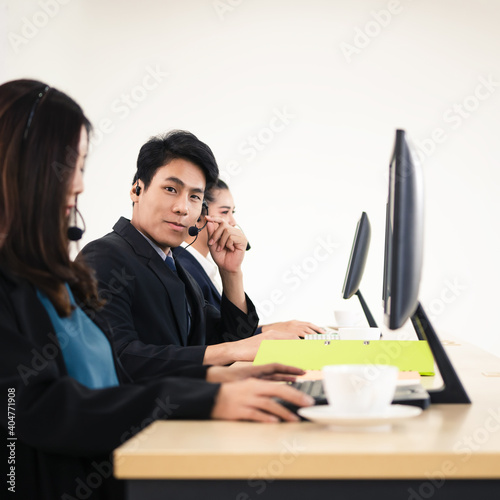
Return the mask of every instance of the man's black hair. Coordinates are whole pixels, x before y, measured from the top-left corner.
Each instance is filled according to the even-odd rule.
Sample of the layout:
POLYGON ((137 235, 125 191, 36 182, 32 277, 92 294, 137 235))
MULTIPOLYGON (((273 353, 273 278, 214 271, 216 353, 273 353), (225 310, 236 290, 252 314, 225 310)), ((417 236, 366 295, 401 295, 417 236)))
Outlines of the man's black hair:
POLYGON ((212 151, 206 144, 202 142, 193 134, 189 132, 180 130, 174 130, 162 135, 156 136, 151 138, 141 147, 137 161, 137 169, 133 181, 134 185, 139 178, 144 185, 144 189, 147 190, 157 170, 166 165, 175 159, 182 159, 190 162, 196 165, 202 170, 206 180, 206 189, 210 189, 217 180, 219 171, 218 166, 212 151))

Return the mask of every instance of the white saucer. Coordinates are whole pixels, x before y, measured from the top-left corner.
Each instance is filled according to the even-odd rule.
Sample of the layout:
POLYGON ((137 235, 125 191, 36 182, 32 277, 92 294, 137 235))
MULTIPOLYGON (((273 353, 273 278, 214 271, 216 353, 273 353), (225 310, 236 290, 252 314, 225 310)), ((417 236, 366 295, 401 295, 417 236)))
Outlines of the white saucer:
POLYGON ((314 422, 338 426, 365 427, 378 426, 382 426, 394 423, 407 418, 418 416, 422 412, 421 408, 414 406, 393 404, 389 406, 386 412, 382 413, 367 415, 359 415, 339 414, 332 411, 332 407, 328 405, 320 405, 300 408, 297 413, 303 417, 314 422))

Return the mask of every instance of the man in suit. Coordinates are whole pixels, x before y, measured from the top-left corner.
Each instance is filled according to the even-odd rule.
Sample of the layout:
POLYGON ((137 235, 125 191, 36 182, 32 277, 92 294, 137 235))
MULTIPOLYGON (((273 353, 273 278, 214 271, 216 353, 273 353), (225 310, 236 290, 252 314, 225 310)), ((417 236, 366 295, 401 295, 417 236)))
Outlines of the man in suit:
POLYGON ((100 296, 108 302, 97 314, 96 321, 110 324, 113 334, 113 340, 120 360, 131 377, 137 380, 155 373, 161 374, 180 360, 200 364, 228 364, 238 360, 252 360, 263 338, 299 338, 293 334, 254 335, 258 322, 258 317, 253 304, 244 292, 241 266, 247 243, 243 233, 220 217, 206 216, 207 228, 213 258, 219 268, 223 287, 220 310, 206 303, 197 282, 179 265, 175 265, 171 249, 180 245, 200 217, 205 189, 217 181, 218 167, 210 148, 189 132, 173 131, 166 135, 152 138, 141 148, 130 196, 133 203, 133 213, 130 221, 122 217, 115 225, 111 233, 86 245, 78 257, 94 268, 98 279, 100 296))

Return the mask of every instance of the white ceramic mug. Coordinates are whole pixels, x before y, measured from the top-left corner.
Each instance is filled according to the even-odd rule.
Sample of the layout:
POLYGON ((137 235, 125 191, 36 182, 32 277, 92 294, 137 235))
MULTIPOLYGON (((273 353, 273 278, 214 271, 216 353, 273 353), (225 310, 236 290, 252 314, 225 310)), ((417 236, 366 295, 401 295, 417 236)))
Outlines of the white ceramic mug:
POLYGON ((350 327, 355 326, 359 323, 361 319, 361 315, 359 312, 351 310, 335 310, 334 313, 336 323, 338 327, 350 327))
POLYGON ((376 327, 343 327, 338 329, 339 340, 379 340, 380 338, 381 332, 380 328, 376 327))
POLYGON ((332 412, 339 415, 350 415, 354 416, 380 414, 387 411, 393 399, 397 383, 398 373, 398 367, 390 365, 367 365, 329 365, 322 368, 323 383, 328 402, 332 412))

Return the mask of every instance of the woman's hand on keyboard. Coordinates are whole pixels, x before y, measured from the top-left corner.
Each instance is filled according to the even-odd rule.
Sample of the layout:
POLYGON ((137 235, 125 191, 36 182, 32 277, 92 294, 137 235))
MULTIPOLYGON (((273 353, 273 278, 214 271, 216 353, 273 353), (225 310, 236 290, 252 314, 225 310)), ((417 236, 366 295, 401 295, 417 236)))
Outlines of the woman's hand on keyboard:
POLYGON ((307 322, 295 320, 290 320, 290 321, 274 323, 262 326, 262 332, 264 333, 272 330, 276 332, 282 332, 291 333, 303 338, 307 334, 312 334, 325 333, 324 329, 314 324, 307 322))
POLYGON ((250 365, 239 366, 235 365, 228 367, 213 366, 208 369, 206 381, 216 383, 231 382, 245 379, 250 377, 269 380, 280 381, 288 381, 293 382, 297 377, 306 373, 303 369, 276 363, 256 366, 250 365))
POLYGON ((299 417, 277 402, 274 398, 279 398, 299 407, 314 405, 314 399, 304 393, 285 384, 278 384, 267 381, 250 378, 242 381, 230 382, 222 384, 216 398, 211 417, 215 419, 232 420, 242 420, 264 422, 279 422, 280 420, 294 422, 299 421, 299 417))

